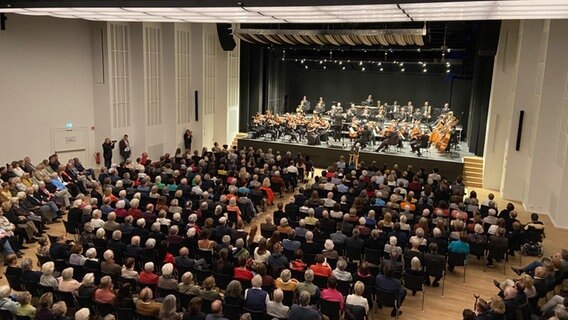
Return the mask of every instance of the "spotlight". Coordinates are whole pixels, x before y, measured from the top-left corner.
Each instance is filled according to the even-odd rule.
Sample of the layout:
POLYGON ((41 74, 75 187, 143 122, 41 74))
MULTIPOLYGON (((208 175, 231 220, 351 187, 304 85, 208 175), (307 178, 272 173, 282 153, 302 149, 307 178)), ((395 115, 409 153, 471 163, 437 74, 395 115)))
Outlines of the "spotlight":
POLYGON ((450 47, 449 49, 448 47, 447 52, 450 53, 451 51, 450 47))
POLYGON ((419 61, 419 64, 422 65, 424 63, 421 61, 419 61))
POLYGON ((324 61, 320 60, 319 63, 322 64, 323 62, 324 61))
POLYGON ((342 70, 345 70, 345 67, 342 67, 342 70))
POLYGON ((446 62, 446 66, 449 67, 451 65, 450 62, 446 62))
POLYGON ((381 66, 381 62, 378 62, 378 66, 381 66))
POLYGON ((405 64, 402 62, 401 61, 400 66, 403 66, 405 64))
POLYGON ((308 66, 306 64, 305 69, 308 69, 308 66))
POLYGON ((384 71, 384 69, 382 68, 380 68, 380 71, 384 71))
POLYGON ((365 71, 365 67, 362 67, 361 71, 365 71))
POLYGON ((363 63, 361 60, 359 63, 360 67, 363 63))
POLYGON ((304 64, 304 60, 301 60, 301 64, 304 64))
POLYGON ((446 73, 450 73, 450 69, 448 69, 447 68, 446 73))
POLYGON ((298 62, 298 59, 295 59, 295 62, 298 62))
POLYGON ((419 48, 418 47, 417 52, 421 52, 421 49, 419 48))
POLYGON ((347 60, 348 63, 350 63, 350 60, 347 60))
POLYGON ((339 65, 342 65, 342 61, 339 61, 339 65))
POLYGON ((401 72, 404 72, 405 70, 405 68, 403 68, 402 67, 401 72))
POLYGON ((324 71, 326 68, 326 66, 323 66, 324 71))
POLYGON ((426 73, 427 71, 427 69, 423 69, 423 72, 426 73))

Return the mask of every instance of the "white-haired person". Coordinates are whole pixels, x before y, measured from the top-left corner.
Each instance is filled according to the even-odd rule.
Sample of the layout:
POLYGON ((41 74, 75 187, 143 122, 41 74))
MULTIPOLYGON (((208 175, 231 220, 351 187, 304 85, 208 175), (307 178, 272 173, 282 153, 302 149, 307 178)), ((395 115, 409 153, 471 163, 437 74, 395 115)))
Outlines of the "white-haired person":
POLYGON ((178 288, 178 283, 177 278, 173 275, 174 267, 172 263, 167 263, 163 265, 161 269, 162 273, 158 280, 158 287, 162 289, 169 289, 173 290, 178 288))
POLYGON ((138 280, 141 283, 148 285, 157 285, 158 283, 159 277, 158 275, 154 273, 154 270, 155 266, 153 262, 146 262, 144 266, 143 271, 141 271, 138 280))
POLYGON ((74 316, 74 320, 89 320, 90 314, 89 308, 82 308, 76 312, 74 316))
POLYGON ((330 259, 337 260, 339 256, 338 252, 335 249, 334 251, 334 246, 335 246, 332 240, 328 239, 326 239, 324 243, 324 248, 322 252, 322 254, 326 259, 330 259))
POLYGON ((121 266, 115 262, 114 257, 114 252, 111 250, 106 250, 103 254, 103 259, 105 260, 101 262, 101 272, 105 274, 113 276, 122 274, 121 273, 121 266))
POLYGON ((117 218, 116 213, 112 212, 110 213, 109 213, 107 217, 107 221, 103 224, 102 228, 107 232, 112 232, 120 229, 120 225, 117 221, 116 223, 117 218))
POLYGON ((280 319, 288 319, 289 307, 282 304, 285 295, 281 289, 276 289, 273 293, 273 300, 268 302, 266 305, 266 312, 269 316, 280 319))
POLYGON ((175 295, 171 294, 169 294, 163 299, 161 307, 159 313, 159 318, 161 319, 176 320, 182 320, 183 318, 183 313, 178 313, 177 310, 177 300, 175 295))
POLYGON ((111 276, 103 276, 100 281, 99 288, 95 291, 93 296, 94 300, 100 303, 107 303, 109 304, 113 302, 116 296, 113 288, 113 284, 111 276))
POLYGON ((133 236, 131 239, 130 244, 127 245, 125 249, 125 254, 129 256, 136 256, 141 254, 143 250, 143 249, 140 245, 141 237, 139 236, 133 236))
POLYGON ((193 274, 189 271, 188 271, 183 274, 181 278, 181 282, 178 284, 178 288, 177 289, 179 293, 197 296, 199 296, 200 289, 198 285, 195 284, 193 278, 193 274))
POLYGON ((105 222, 106 221, 102 220, 102 213, 99 209, 92 211, 92 219, 90 220, 91 226, 95 229, 102 228, 105 222))
MULTIPOLYGON (((51 311, 53 319, 54 320, 69 320, 70 318, 66 316, 68 310, 67 307, 66 303, 63 301, 58 301, 52 305, 51 311)), ((107 318, 103 319, 106 320, 106 319, 107 318)))
POLYGON ((41 268, 42 275, 41 275, 39 284, 43 286, 57 288, 59 284, 58 281, 53 275, 55 268, 54 262, 50 261, 48 261, 43 264, 41 268))
POLYGON ((340 258, 337 262, 336 268, 332 271, 332 275, 338 280, 343 281, 352 281, 353 276, 350 272, 346 271, 347 266, 347 262, 344 258, 340 258))
POLYGON ((73 280, 74 269, 70 267, 66 268, 62 271, 61 276, 59 280, 58 290, 64 292, 70 292, 76 294, 78 290, 81 285, 81 283, 74 279, 73 280))
POLYGON ((281 273, 279 278, 278 278, 274 281, 275 287, 283 291, 289 291, 294 292, 296 289, 299 282, 296 279, 292 278, 291 270, 287 269, 283 269, 281 273))
POLYGON ((14 300, 10 297, 11 289, 9 286, 5 285, 1 286, 0 287, 0 310, 6 310, 10 311, 13 315, 17 312, 16 311, 20 304, 18 302, 14 300))
POLYGON ((87 298, 91 298, 93 294, 97 288, 94 282, 95 281, 95 277, 93 273, 88 273, 83 276, 82 282, 79 287, 77 291, 77 296, 80 297, 87 298))
POLYGON ((348 305, 360 306, 364 308, 365 309, 365 313, 368 313, 369 309, 369 305, 368 300, 364 297, 363 296, 365 290, 365 286, 363 282, 359 281, 358 281, 354 284, 353 289, 353 294, 348 295, 345 302, 347 306, 348 305))
POLYGON ((251 281, 251 288, 245 290, 245 294, 244 297, 245 301, 244 306, 250 310, 262 312, 266 312, 266 304, 270 301, 269 294, 261 288, 262 284, 262 277, 259 275, 255 275, 251 281))

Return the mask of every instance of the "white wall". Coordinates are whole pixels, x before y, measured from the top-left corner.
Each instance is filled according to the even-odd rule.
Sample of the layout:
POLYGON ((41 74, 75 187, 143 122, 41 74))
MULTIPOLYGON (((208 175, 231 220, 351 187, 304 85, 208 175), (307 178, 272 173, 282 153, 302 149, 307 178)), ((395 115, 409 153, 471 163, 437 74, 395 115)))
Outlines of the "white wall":
POLYGON ((549 214, 553 223, 560 227, 568 227, 568 215, 562 209, 561 202, 568 194, 568 169, 566 162, 568 155, 568 64, 565 58, 568 47, 565 36, 568 31, 568 20, 528 20, 526 21, 505 21, 502 25, 499 48, 495 63, 492 92, 491 96, 485 153, 484 187, 499 190, 506 199, 521 201, 527 210, 536 212, 549 214), (520 110, 525 111, 520 150, 515 149, 520 110))
POLYGON ((50 129, 63 128, 67 122, 72 122, 75 128, 83 127, 88 129, 88 140, 87 159, 82 160, 91 165, 94 159, 92 155, 95 151, 94 132, 90 129, 94 125, 93 98, 93 70, 91 56, 91 23, 86 21, 43 17, 30 17, 18 15, 8 15, 7 29, 0 32, 0 137, 1 163, 22 158, 30 155, 34 163, 46 158, 52 151, 50 129))

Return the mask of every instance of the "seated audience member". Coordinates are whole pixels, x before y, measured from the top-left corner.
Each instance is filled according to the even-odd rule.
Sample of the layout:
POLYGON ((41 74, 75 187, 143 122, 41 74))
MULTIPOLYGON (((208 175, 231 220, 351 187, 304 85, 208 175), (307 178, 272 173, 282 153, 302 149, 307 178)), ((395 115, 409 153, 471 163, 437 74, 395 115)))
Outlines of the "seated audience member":
POLYGON ((347 266, 347 262, 345 259, 341 258, 337 261, 337 264, 336 269, 333 270, 332 274, 337 280, 344 281, 352 281, 352 275, 350 272, 346 271, 347 266))
POLYGON ((227 318, 223 317, 223 305, 221 300, 216 300, 211 303, 211 313, 206 316, 205 320, 228 320, 227 318))
POLYGON ((239 306, 243 305, 244 301, 242 286, 240 282, 236 280, 233 280, 229 282, 225 291, 224 299, 224 303, 227 304, 234 306, 239 306))
POLYGON ((144 269, 140 274, 138 280, 141 283, 148 285, 157 285, 159 280, 159 276, 156 274, 154 272, 155 267, 153 262, 148 262, 144 264, 144 269))
POLYGON ((188 271, 183 274, 181 278, 181 282, 178 284, 178 288, 177 289, 179 293, 190 295, 198 296, 200 292, 200 288, 194 283, 193 278, 193 274, 189 271, 188 271))
MULTIPOLYGON (((469 245, 467 242, 468 238, 466 234, 461 234, 459 240, 455 241, 452 241, 448 246, 448 251, 450 252, 457 253, 465 254, 466 260, 469 253, 469 245)), ((449 272, 454 270, 454 265, 450 262, 452 261, 448 261, 448 268, 449 272)))
POLYGON ((246 260, 244 257, 240 256, 237 261, 237 263, 234 269, 233 274, 233 278, 237 280, 241 280, 248 281, 252 280, 252 279, 254 275, 252 271, 248 270, 246 264, 246 260))
POLYGON ((279 279, 278 277, 275 281, 275 287, 282 290, 283 291, 290 291, 294 292, 297 288, 298 282, 297 280, 292 278, 291 271, 288 269, 284 269, 281 273, 279 279))
POLYGON ((0 287, 0 310, 6 310, 10 311, 14 316, 16 312, 16 311, 20 304, 16 301, 10 297, 11 290, 9 286, 5 285, 1 286, 0 287))
POLYGON ((364 308, 365 309, 365 313, 368 313, 369 309, 369 305, 368 300, 364 297, 363 296, 365 290, 365 286, 363 282, 359 281, 358 281, 354 284, 353 289, 353 294, 351 294, 346 297, 345 304, 348 305, 360 306, 364 308))
POLYGON ((17 298, 19 303, 19 305, 16 309, 15 315, 21 317, 28 317, 31 319, 35 318, 36 310, 36 308, 31 304, 32 296, 28 291, 24 291, 17 294, 17 298))
POLYGON ((61 274, 61 277, 59 281, 58 290, 64 292, 70 292, 76 294, 78 290, 81 285, 81 283, 74 279, 73 280, 74 269, 70 267, 64 269, 61 274))
POLYGON ((95 277, 93 273, 88 273, 84 275, 83 280, 79 288, 78 287, 77 296, 80 297, 86 298, 90 298, 94 295, 93 294, 97 288, 94 282, 95 281, 95 277))
POLYGON ((310 268, 314 273, 314 275, 319 276, 328 277, 332 275, 332 271, 330 267, 325 261, 325 259, 322 254, 317 254, 314 260, 314 264, 310 266, 310 268))
POLYGON ((311 297, 310 293, 306 291, 302 291, 299 295, 298 300, 298 304, 294 304, 290 309, 290 311, 288 319, 293 320, 321 320, 322 318, 319 312, 314 307, 310 306, 310 297, 311 297))
POLYGON ((104 274, 110 275, 111 276, 120 275, 122 270, 121 266, 114 261, 114 252, 111 250, 106 250, 103 255, 104 260, 101 264, 101 272, 104 274))
POLYGON ((53 300, 53 293, 49 292, 47 292, 42 295, 38 300, 36 315, 34 320, 51 320, 55 317, 54 316, 52 312, 53 300))
POLYGON ((53 275, 53 274, 55 270, 55 266, 53 262, 52 261, 48 261, 43 264, 41 268, 42 275, 41 275, 39 284, 43 286, 58 288, 58 281, 53 275))
POLYGON ((340 309, 343 310, 344 308, 344 298, 342 294, 337 290, 337 280, 334 276, 330 276, 327 280, 327 283, 328 287, 326 289, 322 290, 320 298, 327 301, 335 302, 339 302, 340 306, 340 309))
POLYGON ((173 275, 174 268, 173 264, 169 263, 167 263, 162 266, 161 272, 162 270, 162 273, 158 280, 158 287, 162 289, 177 289, 178 287, 178 283, 177 278, 173 275))
POLYGON ((203 300, 199 297, 197 296, 198 297, 193 297, 189 302, 189 304, 186 309, 186 311, 183 316, 183 320, 205 320, 205 319, 207 315, 201 311, 202 307, 203 300))
POLYGON ((146 316, 153 316, 158 317, 162 304, 153 300, 153 293, 150 288, 146 287, 140 291, 139 298, 135 304, 137 313, 146 316))
MULTIPOLYGON (((443 271, 446 263, 445 260, 445 256, 438 253, 438 246, 435 242, 429 243, 429 252, 424 255, 424 262, 425 266, 439 266, 443 271)), ((443 275, 434 275, 427 271, 425 277, 426 277, 425 284, 427 286, 439 287, 439 281, 443 275), (434 276, 434 280, 431 284, 430 276, 434 276)))
POLYGON ((105 276, 101 278, 99 288, 95 291, 93 296, 94 300, 100 303, 103 303, 112 304, 115 298, 115 294, 113 289, 113 285, 112 278, 109 276, 105 276))
POLYGON ((90 316, 90 313, 89 308, 82 308, 76 312, 74 316, 74 320, 89 320, 90 316))
POLYGON ((320 294, 320 290, 314 283, 313 285, 314 276, 314 272, 310 269, 309 269, 305 271, 304 276, 304 282, 301 282, 297 284, 296 291, 298 293, 302 293, 300 292, 306 291, 308 292, 310 296, 318 296, 318 298, 320 294))
POLYGON ((20 266, 22 271, 21 272, 21 276, 20 278, 22 282, 27 283, 39 283, 42 273, 39 271, 35 271, 31 268, 33 268, 33 263, 31 259, 30 258, 27 258, 23 259, 20 266))
POLYGON ((284 294, 281 289, 276 289, 273 293, 273 300, 268 302, 266 308, 266 312, 269 316, 280 319, 287 319, 290 307, 283 305, 284 294))
POLYGON ((131 279, 138 279, 139 275, 137 271, 135 269, 134 271, 135 263, 135 259, 130 257, 125 259, 125 261, 121 271, 121 276, 122 278, 131 279))
MULTIPOLYGON (((400 280, 393 278, 393 270, 390 264, 385 265, 383 270, 384 274, 377 275, 375 282, 376 287, 387 292, 396 294, 398 297, 398 307, 400 308, 404 301, 407 293, 405 288, 401 284, 400 280)), ((394 307, 391 313, 392 318, 396 316, 396 310, 394 307)), ((399 315, 403 312, 399 310, 399 315)))
POLYGON ((203 281, 202 286, 202 290, 200 290, 200 296, 204 299, 209 300, 209 301, 217 299, 221 299, 221 295, 219 293, 218 288, 216 288, 216 285, 215 280, 213 276, 209 276, 203 281))
POLYGON ((301 249, 297 249, 296 251, 295 249, 295 259, 291 261, 289 266, 291 270, 302 271, 302 272, 306 270, 307 265, 303 262, 303 252, 301 249))
POLYGON ((257 275, 252 278, 251 283, 251 288, 245 290, 244 300, 245 298, 244 306, 249 309, 255 311, 266 311, 266 305, 269 301, 269 294, 261 288, 262 284, 262 279, 260 275, 257 275))

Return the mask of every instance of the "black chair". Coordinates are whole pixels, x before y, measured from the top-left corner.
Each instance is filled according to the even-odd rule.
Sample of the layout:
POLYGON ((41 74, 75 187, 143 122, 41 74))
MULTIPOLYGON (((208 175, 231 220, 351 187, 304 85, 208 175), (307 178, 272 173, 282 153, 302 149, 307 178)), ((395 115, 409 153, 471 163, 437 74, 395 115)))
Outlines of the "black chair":
POLYGON ((33 319, 27 316, 20 316, 16 315, 15 314, 14 319, 19 320, 31 320, 33 319))
POLYGON ((156 320, 156 317, 152 316, 143 315, 136 312, 136 316, 137 320, 156 320))
POLYGON ((389 307, 391 307, 396 310, 396 319, 398 319, 399 312, 398 299, 398 293, 391 292, 385 291, 380 288, 375 286, 375 299, 376 297, 375 305, 377 305, 380 309, 384 306, 389 307))
POLYGON ((9 275, 10 274, 5 274, 9 285, 10 285, 11 288, 17 291, 23 291, 23 289, 20 278, 19 276, 9 275))
MULTIPOLYGON (((493 244, 489 243, 487 246, 487 258, 491 257, 492 259, 501 261, 502 259, 503 263, 503 270, 504 274, 506 274, 506 270, 508 257, 508 246, 497 246, 493 244)), ((485 266, 487 265, 484 265, 484 272, 485 270, 485 266)))
POLYGON ((315 256, 317 255, 313 254, 305 253, 303 255, 303 261, 306 265, 310 266, 310 265, 314 264, 315 256))
POLYGON ((87 308, 89 309, 91 314, 95 314, 95 312, 96 312, 94 308, 93 301, 92 297, 83 297, 79 296, 75 299, 77 299, 78 308, 87 308))
POLYGON ((59 301, 64 301, 68 308, 73 308, 77 307, 77 303, 74 295, 70 292, 64 292, 57 290, 55 290, 55 298, 59 301))
POLYGON ((347 281, 337 280, 337 290, 342 293, 343 296, 346 297, 348 296, 351 290, 352 283, 351 281, 347 281))
POLYGON ((446 264, 444 260, 442 263, 436 263, 432 261, 425 261, 424 270, 426 275, 442 279, 442 296, 444 295, 445 279, 446 268, 446 264))
POLYGON ((222 290, 225 290, 232 279, 232 275, 231 274, 227 274, 213 273, 214 279, 215 277, 215 282, 217 286, 218 287, 222 290))
POLYGON ((362 253, 362 249, 360 248, 346 248, 346 254, 349 262, 350 261, 360 261, 361 259, 362 253))
POLYGON ((198 258, 202 258, 206 261, 208 265, 212 265, 213 258, 212 257, 212 251, 208 250, 204 250, 198 249, 198 253, 197 254, 198 258))
POLYGON ((286 306, 290 307, 293 305, 294 295, 294 291, 284 290, 283 291, 283 299, 282 303, 286 306))
POLYGON ((339 320, 341 317, 340 303, 336 301, 330 301, 321 299, 319 302, 320 310, 324 315, 328 316, 330 320, 339 320))
POLYGON ((75 241, 77 241, 77 237, 79 234, 79 233, 78 229, 74 227, 67 221, 63 220, 64 225, 66 233, 65 235, 67 236, 67 234, 72 234, 75 241))
POLYGON ((48 292, 55 293, 55 289, 51 286, 46 286, 39 284, 38 283, 37 289, 38 287, 38 292, 39 296, 40 296, 48 292))
MULTIPOLYGON (((486 244, 483 244, 471 242, 469 244, 470 250, 469 254, 474 256, 477 257, 485 257, 486 255, 486 244)), ((482 264, 485 268, 485 259, 482 260, 482 264)))
POLYGON ((463 253, 448 252, 448 264, 450 265, 457 266, 461 266, 464 268, 463 277, 463 283, 467 282, 466 281, 466 276, 467 262, 466 264, 467 259, 467 255, 463 253))
POLYGON ((117 319, 118 320, 134 320, 135 318, 135 312, 133 309, 129 308, 116 307, 115 311, 115 315, 117 319))
POLYGON ((292 276, 292 277, 300 282, 304 282, 305 280, 305 273, 306 272, 292 269, 290 269, 292 276))
POLYGON ((161 298, 165 298, 168 295, 173 295, 177 297, 178 291, 174 289, 166 289, 158 287, 157 290, 157 296, 161 298))
POLYGON ((34 297, 40 297, 39 291, 38 288, 38 283, 34 282, 26 282, 22 281, 21 283, 25 291, 29 291, 33 298, 34 297))
POLYGON ((0 319, 5 320, 12 320, 13 318, 13 317, 12 313, 8 310, 6 310, 0 309, 0 319))
POLYGON ((211 299, 207 299, 203 297, 202 298, 202 313, 203 311, 206 315, 207 314, 211 313, 211 304, 215 301, 211 299))
POLYGON ((367 317, 365 308, 361 306, 357 305, 346 304, 345 307, 345 319, 348 320, 365 320, 367 317))
POLYGON ((422 300, 421 309, 423 312, 424 308, 425 292, 423 284, 424 280, 425 279, 421 276, 412 275, 405 272, 403 275, 403 281, 404 287, 410 290, 414 293, 415 292, 422 292, 422 300))
POLYGON ((48 256, 44 256, 38 255, 36 252, 36 257, 39 263, 42 265, 47 262, 51 261, 49 257, 48 256))
POLYGON ((211 271, 207 270, 193 269, 192 271, 194 275, 196 283, 202 284, 204 280, 212 274, 211 271))
POLYGON ((243 307, 243 312, 246 313, 246 312, 250 313, 252 320, 266 320, 270 319, 266 313, 265 311, 257 311, 249 309, 245 307, 243 307))
POLYGON ((242 309, 240 305, 237 305, 223 304, 223 313, 224 317, 230 320, 239 320, 242 313, 242 309))
POLYGON ((195 295, 186 294, 178 293, 177 297, 179 301, 179 303, 183 310, 184 309, 188 309, 189 307, 189 302, 193 297, 194 299, 195 295))
POLYGON ((102 303, 95 301, 94 300, 95 311, 96 309, 96 314, 101 317, 104 317, 109 314, 114 314, 114 306, 111 304, 106 303, 102 303))
POLYGON ((328 277, 321 276, 317 275, 314 276, 313 284, 315 285, 321 289, 325 289, 327 286, 327 281, 328 277))
POLYGON ((378 265, 380 264, 381 259, 383 251, 381 250, 375 250, 367 248, 364 249, 365 261, 366 261, 371 264, 378 265))

